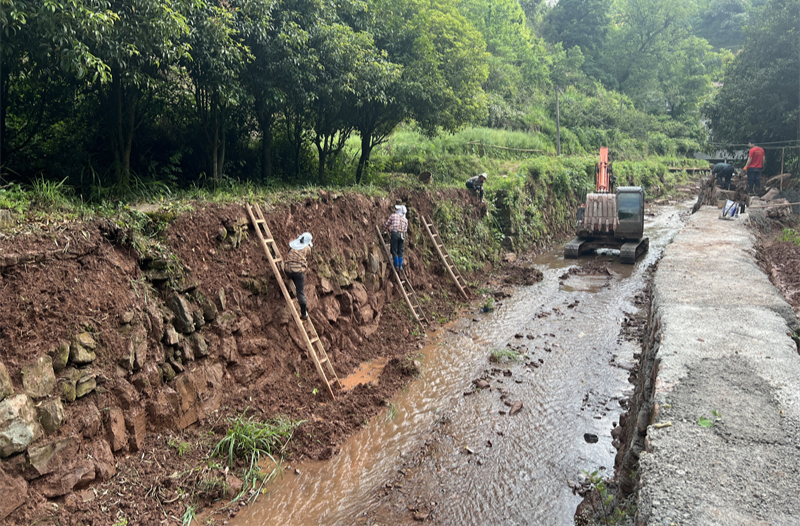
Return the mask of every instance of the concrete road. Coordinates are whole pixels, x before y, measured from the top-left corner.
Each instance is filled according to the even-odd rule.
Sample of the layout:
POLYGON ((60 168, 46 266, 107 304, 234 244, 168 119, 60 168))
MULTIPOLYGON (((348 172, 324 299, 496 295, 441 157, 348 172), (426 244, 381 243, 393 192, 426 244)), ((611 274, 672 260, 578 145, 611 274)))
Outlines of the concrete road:
POLYGON ((654 370, 649 382, 650 425, 639 427, 639 436, 646 431, 645 450, 639 456, 639 487, 636 523, 642 525, 800 525, 800 355, 790 335, 797 327, 796 315, 756 264, 753 238, 746 228, 746 220, 729 221, 719 219, 716 207, 701 207, 666 250, 655 277, 649 354, 654 370), (711 427, 700 426, 701 417, 710 421, 711 427))

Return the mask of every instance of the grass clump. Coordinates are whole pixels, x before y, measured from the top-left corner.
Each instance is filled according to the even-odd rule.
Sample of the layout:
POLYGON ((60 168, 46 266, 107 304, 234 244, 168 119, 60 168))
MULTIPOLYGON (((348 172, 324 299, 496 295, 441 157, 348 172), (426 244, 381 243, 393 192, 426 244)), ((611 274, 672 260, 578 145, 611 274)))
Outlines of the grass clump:
POLYGON ((779 241, 790 242, 800 246, 800 234, 796 229, 790 228, 784 228, 782 232, 778 239, 779 241))
POLYGON ((242 491, 234 500, 238 500, 244 492, 258 485, 258 494, 265 483, 274 478, 279 474, 286 447, 291 440, 295 429, 305 421, 294 421, 280 415, 270 421, 257 421, 254 416, 246 417, 247 409, 241 414, 227 419, 230 425, 224 438, 218 442, 213 451, 211 456, 227 457, 229 467, 233 467, 236 461, 241 460, 245 462, 244 483, 242 491), (273 463, 273 469, 264 475, 261 471, 260 462, 267 459, 273 463))
POLYGON ((493 349, 490 353, 489 360, 494 363, 499 363, 505 361, 520 361, 523 357, 523 353, 507 348, 502 349, 493 349))

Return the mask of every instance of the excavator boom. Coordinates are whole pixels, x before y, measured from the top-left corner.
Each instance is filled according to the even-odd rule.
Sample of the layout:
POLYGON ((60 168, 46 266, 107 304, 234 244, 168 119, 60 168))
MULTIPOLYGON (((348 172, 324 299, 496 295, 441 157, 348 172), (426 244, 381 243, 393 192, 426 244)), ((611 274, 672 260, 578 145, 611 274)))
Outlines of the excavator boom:
POLYGON ((608 147, 600 147, 600 160, 597 166, 596 175, 596 193, 606 193, 610 191, 610 185, 608 167, 608 147))

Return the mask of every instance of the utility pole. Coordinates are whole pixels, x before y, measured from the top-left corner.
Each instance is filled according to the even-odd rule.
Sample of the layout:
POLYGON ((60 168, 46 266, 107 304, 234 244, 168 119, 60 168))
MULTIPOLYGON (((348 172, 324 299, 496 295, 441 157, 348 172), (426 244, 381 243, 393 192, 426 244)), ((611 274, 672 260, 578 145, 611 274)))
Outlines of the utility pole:
POLYGON ((557 156, 561 156, 560 133, 560 117, 559 96, 559 92, 557 86, 555 90, 556 98, 556 110, 557 138, 556 136, 557 142, 557 156))

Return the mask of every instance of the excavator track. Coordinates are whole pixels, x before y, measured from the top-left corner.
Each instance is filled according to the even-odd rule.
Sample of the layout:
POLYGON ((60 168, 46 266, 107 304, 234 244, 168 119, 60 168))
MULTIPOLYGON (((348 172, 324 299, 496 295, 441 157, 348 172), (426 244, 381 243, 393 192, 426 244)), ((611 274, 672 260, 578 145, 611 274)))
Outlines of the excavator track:
POLYGON ((621 263, 630 264, 634 264, 639 257, 648 251, 649 247, 649 238, 645 237, 639 240, 625 243, 620 247, 620 259, 621 263))
POLYGON ((564 258, 576 258, 580 256, 582 246, 589 240, 586 238, 578 237, 566 243, 564 250, 564 258))

